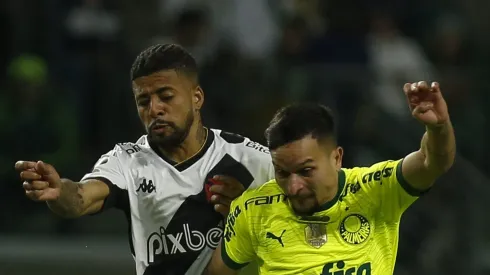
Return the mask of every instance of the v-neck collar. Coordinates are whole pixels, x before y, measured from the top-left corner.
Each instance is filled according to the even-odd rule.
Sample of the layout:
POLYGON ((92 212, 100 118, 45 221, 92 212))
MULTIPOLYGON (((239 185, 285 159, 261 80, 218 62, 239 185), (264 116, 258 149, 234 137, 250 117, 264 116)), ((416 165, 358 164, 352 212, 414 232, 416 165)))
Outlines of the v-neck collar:
POLYGON ((199 151, 189 158, 183 161, 178 163, 172 160, 160 152, 159 148, 153 144, 149 142, 148 143, 152 150, 162 159, 166 162, 171 165, 180 172, 185 170, 201 159, 213 143, 215 137, 213 131, 205 128, 206 132, 206 139, 199 151))

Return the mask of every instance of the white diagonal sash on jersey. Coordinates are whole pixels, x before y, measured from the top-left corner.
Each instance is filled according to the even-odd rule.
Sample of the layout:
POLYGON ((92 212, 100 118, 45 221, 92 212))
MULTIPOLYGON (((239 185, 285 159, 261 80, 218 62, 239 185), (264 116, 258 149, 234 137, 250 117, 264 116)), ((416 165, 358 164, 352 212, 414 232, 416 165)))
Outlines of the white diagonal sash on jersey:
MULTIPOLYGON (((205 269, 207 265, 210 261, 212 257, 213 253, 214 250, 206 246, 201 252, 197 258, 194 262, 189 268, 185 274, 185 275, 189 275, 202 274, 202 273, 205 269)), ((223 221, 221 221, 218 225, 218 227, 223 227, 223 221)))

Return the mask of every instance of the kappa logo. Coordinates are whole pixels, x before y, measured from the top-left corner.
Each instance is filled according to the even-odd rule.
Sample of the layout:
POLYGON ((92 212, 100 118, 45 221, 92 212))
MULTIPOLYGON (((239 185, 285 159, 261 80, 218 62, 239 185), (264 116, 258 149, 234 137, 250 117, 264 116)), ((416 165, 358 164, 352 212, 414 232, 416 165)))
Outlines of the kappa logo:
POLYGON ((141 192, 150 194, 157 190, 155 185, 154 185, 152 180, 143 179, 142 184, 141 182, 136 192, 141 192))

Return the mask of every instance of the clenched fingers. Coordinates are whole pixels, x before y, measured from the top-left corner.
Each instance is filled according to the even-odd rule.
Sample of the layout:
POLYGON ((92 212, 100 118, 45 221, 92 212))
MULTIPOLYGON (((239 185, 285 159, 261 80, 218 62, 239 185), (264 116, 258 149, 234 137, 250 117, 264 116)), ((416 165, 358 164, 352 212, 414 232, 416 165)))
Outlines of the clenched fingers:
POLYGON ((215 194, 211 196, 211 202, 215 204, 221 204, 226 206, 230 206, 233 199, 230 199, 230 198, 217 194, 215 194))
POLYGON ((20 178, 25 181, 27 181, 38 180, 42 178, 42 176, 36 172, 32 171, 27 171, 25 170, 20 173, 20 178))
POLYGON ((29 161, 17 161, 15 164, 15 169, 19 171, 29 170, 33 171, 35 167, 36 163, 37 162, 29 161))
POLYGON ((27 191, 39 190, 43 190, 49 187, 49 183, 45 181, 40 181, 34 180, 36 181, 24 181, 23 184, 23 188, 27 191))
POLYGON ((232 177, 222 175, 218 175, 213 177, 213 179, 217 180, 223 183, 224 184, 218 185, 214 185, 210 187, 210 191, 217 194, 227 197, 231 199, 234 199, 241 195, 245 189, 244 187, 239 181, 232 177))

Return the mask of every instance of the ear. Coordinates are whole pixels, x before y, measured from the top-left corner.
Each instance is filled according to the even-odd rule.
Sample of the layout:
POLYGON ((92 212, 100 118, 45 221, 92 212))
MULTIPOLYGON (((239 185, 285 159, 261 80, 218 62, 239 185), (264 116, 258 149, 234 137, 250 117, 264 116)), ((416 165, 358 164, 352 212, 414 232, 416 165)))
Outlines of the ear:
POLYGON ((193 90, 192 99, 194 107, 195 110, 199 110, 201 109, 204 102, 204 93, 201 87, 199 86, 198 86, 193 90))
POLYGON ((339 170, 341 169, 342 165, 343 152, 343 148, 339 146, 334 150, 334 156, 336 169, 339 170))

